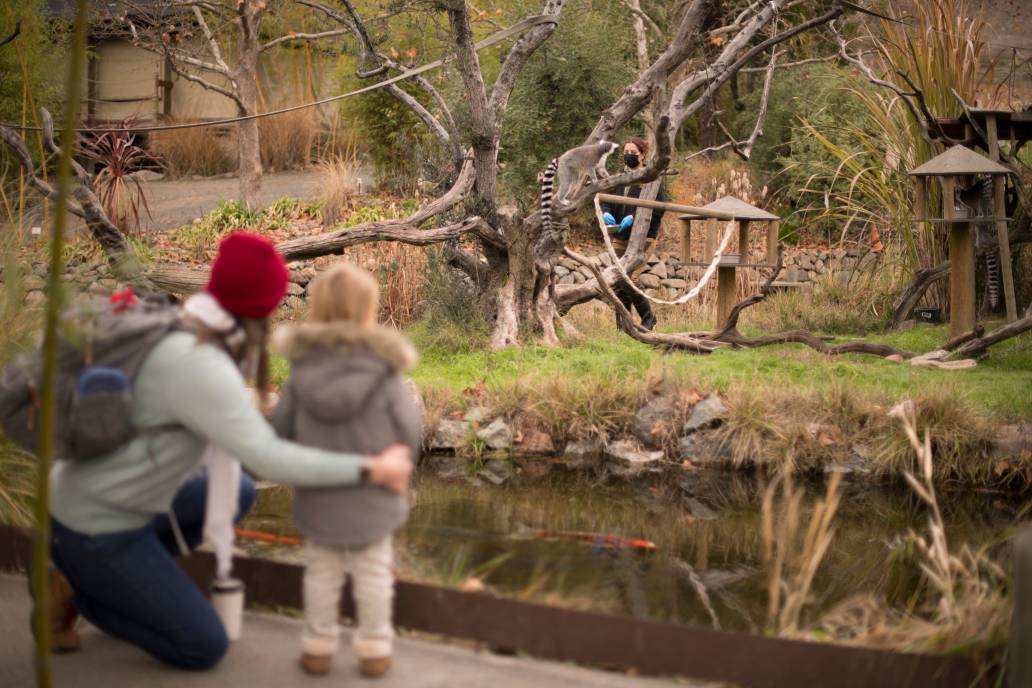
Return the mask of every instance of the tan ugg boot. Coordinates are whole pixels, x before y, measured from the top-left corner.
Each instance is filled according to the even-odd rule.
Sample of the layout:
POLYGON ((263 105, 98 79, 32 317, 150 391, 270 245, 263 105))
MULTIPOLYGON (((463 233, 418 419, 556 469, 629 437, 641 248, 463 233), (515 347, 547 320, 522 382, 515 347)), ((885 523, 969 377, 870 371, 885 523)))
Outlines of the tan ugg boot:
POLYGON ((377 658, 364 658, 359 660, 359 673, 363 676, 369 678, 379 678, 385 675, 391 666, 392 661, 390 656, 377 658))
POLYGON ((66 578, 52 565, 48 570, 48 581, 50 640, 50 648, 53 653, 65 653, 77 651, 81 648, 81 641, 76 628, 79 616, 78 611, 74 605, 74 593, 66 578))
POLYGON ((318 655, 306 653, 302 653, 300 660, 300 665, 303 670, 310 675, 315 676, 326 676, 330 671, 333 659, 332 655, 318 655))

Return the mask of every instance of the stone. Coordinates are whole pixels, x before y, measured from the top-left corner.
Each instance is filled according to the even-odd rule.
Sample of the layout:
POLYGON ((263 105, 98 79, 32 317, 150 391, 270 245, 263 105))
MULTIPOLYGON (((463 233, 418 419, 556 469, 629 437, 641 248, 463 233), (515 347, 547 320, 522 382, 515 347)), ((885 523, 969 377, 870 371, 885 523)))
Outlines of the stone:
POLYGON ((844 270, 839 272, 837 276, 841 285, 848 286, 852 278, 853 274, 853 270, 844 270))
POLYGON ((476 435, 489 449, 496 450, 509 449, 512 445, 513 437, 513 433, 511 428, 505 420, 501 418, 497 418, 485 427, 477 431, 476 435))
POLYGON ((662 280, 668 277, 668 272, 666 263, 661 262, 654 265, 649 272, 662 280))
POLYGON ((24 277, 22 286, 26 291, 43 290, 46 284, 45 279, 34 274, 31 274, 24 277))
POLYGON ((646 263, 649 265, 654 265, 660 262, 660 258, 654 253, 647 256, 646 263))
POLYGON ((800 269, 796 271, 796 281, 800 282, 804 282, 809 281, 811 276, 809 272, 804 269, 800 269))
POLYGON ((292 281, 288 282, 287 293, 288 295, 297 296, 301 296, 305 294, 305 288, 296 282, 292 281))
POLYGON ((477 474, 477 476, 497 486, 505 483, 511 480, 515 472, 515 467, 512 461, 508 460, 500 460, 494 459, 486 462, 484 466, 477 474))
POLYGON ((662 451, 652 451, 643 449, 635 442, 631 440, 619 440, 606 446, 604 454, 608 468, 611 473, 619 477, 636 477, 646 473, 653 473, 661 470, 664 456, 662 451))
POLYGON ((825 264, 822 259, 818 259, 814 264, 814 270, 818 272, 822 272, 825 268, 825 264))
POLYGON ((805 254, 800 257, 799 266, 805 269, 811 269, 813 266, 813 259, 809 254, 805 254))
POLYGON ((473 406, 467 410, 463 418, 463 420, 473 423, 483 423, 489 420, 492 415, 492 410, 483 406, 473 406))
POLYGON ((1032 424, 1005 425, 1000 427, 993 441, 993 452, 994 456, 1028 460, 1032 458, 1032 424))
POLYGON ((555 447, 551 436, 547 433, 537 430, 529 430, 524 432, 522 437, 516 445, 516 449, 520 454, 531 455, 547 455, 555 453, 555 447))
POLYGON ((33 290, 26 293, 25 300, 25 304, 30 307, 41 306, 46 301, 46 297, 43 291, 37 290, 33 290))
POLYGON ((857 263, 857 259, 852 257, 847 257, 842 259, 841 264, 842 269, 852 269, 856 267, 857 263))
POLYGON ((558 284, 564 284, 562 285, 570 284, 574 284, 575 282, 574 276, 572 274, 568 274, 558 279, 558 284))
POLYGON ((282 309, 297 311, 305 309, 306 303, 304 299, 298 296, 292 296, 287 296, 282 305, 282 309))
POLYGON ((690 416, 683 426, 683 433, 687 435, 719 424, 726 416, 728 411, 718 393, 713 392, 695 405, 690 416))
POLYGON ((432 438, 430 448, 433 450, 453 450, 466 444, 470 433, 471 427, 469 422, 461 420, 443 419, 439 423, 432 438))
POLYGON ((118 288, 118 284, 116 280, 111 278, 105 278, 98 281, 98 284, 106 290, 110 292, 115 292, 118 288))
POLYGON ((583 466, 596 464, 601 457, 604 449, 603 443, 596 438, 595 440, 575 441, 568 442, 564 448, 562 459, 563 463, 570 465, 579 465, 583 466))
POLYGON ((644 273, 639 278, 639 282, 643 287, 652 288, 658 288, 661 282, 659 278, 649 273, 644 273))
POLYGON ((676 397, 671 394, 661 394, 651 399, 636 412, 633 428, 634 435, 648 448, 660 448, 666 438, 672 431, 672 420, 675 416, 676 406, 676 397))
POLYGON ((678 457, 683 460, 686 459, 690 459, 694 457, 698 444, 695 438, 691 436, 684 436, 679 438, 677 447, 678 457))
POLYGON ((570 269, 561 265, 556 265, 555 272, 556 276, 561 277, 570 274, 570 269))
POLYGON ((667 279, 662 282, 663 285, 671 289, 676 290, 681 290, 687 287, 687 283, 685 280, 673 278, 674 279, 667 279))
POLYGON ((111 293, 111 291, 107 289, 98 281, 90 284, 87 288, 87 292, 92 296, 97 297, 101 296, 105 296, 111 293))
POLYGON ((579 272, 575 272, 577 273, 572 273, 573 281, 576 285, 584 282, 586 278, 579 272))

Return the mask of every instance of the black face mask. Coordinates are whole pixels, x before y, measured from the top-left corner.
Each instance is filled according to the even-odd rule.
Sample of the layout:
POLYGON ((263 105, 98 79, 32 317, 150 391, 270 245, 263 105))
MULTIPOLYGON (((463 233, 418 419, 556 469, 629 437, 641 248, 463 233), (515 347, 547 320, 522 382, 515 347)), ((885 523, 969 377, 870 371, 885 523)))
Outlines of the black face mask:
POLYGON ((633 169, 639 166, 640 162, 639 156, 634 154, 624 154, 624 160, 625 164, 628 168, 633 169))

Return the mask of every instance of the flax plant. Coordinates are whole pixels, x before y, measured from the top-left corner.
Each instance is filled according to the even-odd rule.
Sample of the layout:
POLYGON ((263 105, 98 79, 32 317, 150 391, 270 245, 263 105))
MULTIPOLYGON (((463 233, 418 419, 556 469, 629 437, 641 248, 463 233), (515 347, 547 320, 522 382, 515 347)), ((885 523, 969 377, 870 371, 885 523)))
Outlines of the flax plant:
MULTIPOLYGON (((946 259, 946 234, 927 224, 917 225, 912 221, 913 191, 907 172, 943 151, 933 148, 924 137, 924 121, 919 121, 899 96, 888 89, 877 91, 859 87, 847 89, 859 99, 866 114, 865 121, 847 123, 834 130, 819 131, 811 122, 802 121, 803 130, 814 137, 832 156, 838 165, 829 164, 813 172, 804 194, 811 194, 811 209, 823 209, 822 217, 846 223, 843 233, 854 223, 878 228, 880 235, 898 248, 905 273, 937 265, 946 259)), ((865 48, 864 59, 877 77, 894 85, 902 92, 920 91, 933 118, 951 118, 963 112, 954 92, 971 104, 992 65, 985 62, 986 44, 983 35, 987 24, 974 15, 969 0, 932 0, 915 3, 892 0, 887 11, 895 20, 869 24, 863 42, 865 48)), ((934 300, 944 307, 947 296, 944 284, 933 288, 934 300)), ((933 187, 929 207, 938 207, 937 191, 933 187)))
POLYGON ((39 422, 38 477, 35 511, 36 526, 31 584, 34 597, 33 624, 36 642, 35 665, 38 688, 51 688, 51 679, 49 656, 50 641, 48 592, 47 587, 49 555, 48 481, 50 464, 54 457, 57 402, 57 339, 61 292, 62 250, 71 180, 71 164, 75 138, 75 129, 80 120, 81 82, 85 59, 87 20, 87 0, 77 1, 67 78, 61 154, 57 166, 57 192, 54 211, 54 224, 51 236, 48 288, 43 347, 43 368, 39 422))

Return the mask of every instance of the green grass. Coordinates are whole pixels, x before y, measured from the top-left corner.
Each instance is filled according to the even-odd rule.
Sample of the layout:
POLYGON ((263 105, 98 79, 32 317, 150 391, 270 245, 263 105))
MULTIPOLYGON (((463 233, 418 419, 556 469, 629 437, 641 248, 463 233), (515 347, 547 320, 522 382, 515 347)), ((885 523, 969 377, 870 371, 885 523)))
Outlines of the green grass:
MULTIPOLYGON (((754 385, 778 390, 807 392, 836 383, 843 384, 868 397, 888 404, 912 396, 945 392, 966 397, 970 402, 1000 418, 1012 420, 1032 418, 1032 336, 1026 335, 997 345, 975 369, 954 371, 912 367, 867 355, 823 356, 801 345, 789 344, 746 350, 722 349, 705 356, 677 353, 665 354, 620 335, 596 337, 592 332, 589 340, 554 349, 534 346, 496 351, 423 348, 421 362, 413 376, 420 388, 435 387, 458 392, 483 380, 492 391, 514 386, 519 379, 536 378, 543 381, 565 377, 619 385, 643 380, 651 375, 693 384, 703 391, 714 389, 724 392, 737 385, 754 385)), ((877 341, 916 351, 932 350, 946 340, 945 328, 922 326, 907 332, 870 337, 868 341, 877 341)))

